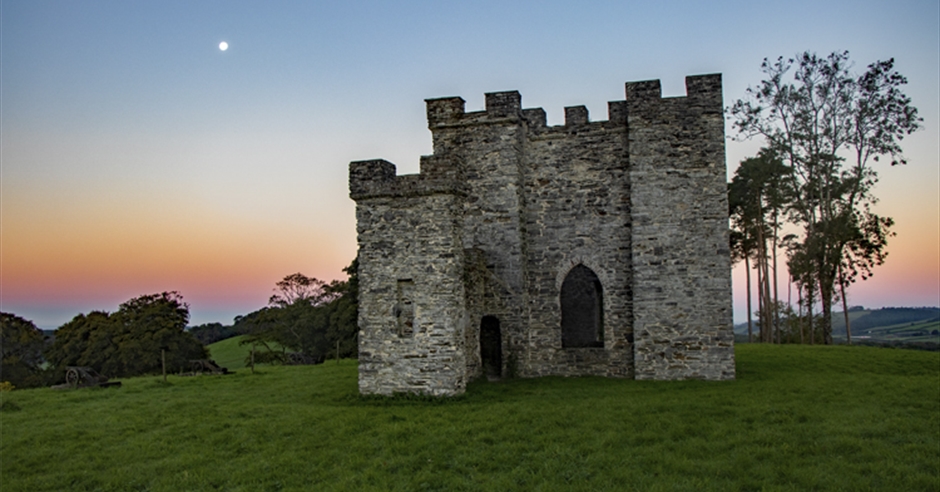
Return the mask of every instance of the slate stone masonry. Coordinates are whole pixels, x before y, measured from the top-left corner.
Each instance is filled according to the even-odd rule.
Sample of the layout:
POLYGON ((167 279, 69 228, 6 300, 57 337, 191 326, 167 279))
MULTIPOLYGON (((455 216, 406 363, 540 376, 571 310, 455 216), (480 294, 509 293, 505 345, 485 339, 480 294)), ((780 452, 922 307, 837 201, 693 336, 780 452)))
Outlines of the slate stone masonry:
MULTIPOLYGON (((565 125, 547 126, 544 109, 523 109, 519 92, 486 93, 486 110, 466 113, 463 98, 427 99, 427 113, 434 155, 422 157, 420 174, 398 176, 394 165, 381 159, 350 163, 350 196, 356 201, 360 284, 360 336, 359 385, 361 394, 422 393, 447 396, 463 392, 469 379, 486 376, 596 375, 642 379, 734 379, 734 365, 721 76, 716 74, 686 77, 687 96, 662 99, 659 81, 626 83, 626 100, 608 103, 608 120, 591 122, 585 106, 565 108, 565 125), (597 309, 579 309, 590 317, 565 324, 578 327, 582 334, 562 333, 562 308, 561 287, 573 270, 583 276, 586 268, 596 277, 597 309), (569 343, 584 336, 596 337, 584 343, 569 343), (481 352, 481 322, 485 327, 481 352)), ((568 308, 567 319, 581 315, 568 308)))

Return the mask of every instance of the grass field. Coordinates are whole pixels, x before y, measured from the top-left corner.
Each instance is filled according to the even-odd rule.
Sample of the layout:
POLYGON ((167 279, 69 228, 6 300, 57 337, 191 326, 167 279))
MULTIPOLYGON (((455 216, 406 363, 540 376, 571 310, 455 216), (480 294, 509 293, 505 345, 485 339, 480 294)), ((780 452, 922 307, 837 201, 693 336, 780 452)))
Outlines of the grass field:
MULTIPOLYGON (((240 341, 244 338, 243 334, 208 345, 211 359, 215 360, 218 365, 225 367, 231 370, 241 369, 247 367, 246 360, 251 352, 251 345, 240 345, 240 341)), ((280 346, 276 344, 271 344, 274 350, 280 349, 280 346)), ((259 346, 258 350, 263 350, 259 346)))
POLYGON ((738 380, 731 382, 655 382, 584 378, 551 378, 473 383, 465 396, 448 400, 413 398, 361 398, 356 391, 356 362, 351 359, 314 366, 266 367, 254 376, 244 369, 231 376, 172 377, 166 385, 157 377, 127 379, 121 388, 58 392, 46 389, 0 392, 0 487, 1 491, 122 490, 148 491, 381 490, 877 490, 940 491, 940 353, 863 347, 778 346, 750 344, 737 347, 738 380))
POLYGON ((246 367, 246 356, 250 353, 251 347, 238 344, 245 337, 242 335, 230 338, 208 345, 210 353, 210 357, 214 360, 221 366, 233 370, 240 369, 246 367))

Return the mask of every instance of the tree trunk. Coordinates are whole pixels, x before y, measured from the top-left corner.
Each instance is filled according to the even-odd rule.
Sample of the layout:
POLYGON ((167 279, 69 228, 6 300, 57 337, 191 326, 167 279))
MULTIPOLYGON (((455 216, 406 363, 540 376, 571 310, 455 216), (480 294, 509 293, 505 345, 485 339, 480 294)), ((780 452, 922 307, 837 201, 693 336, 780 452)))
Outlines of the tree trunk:
POLYGON ((815 345, 815 327, 816 325, 814 317, 813 308, 815 292, 815 285, 811 283, 807 285, 807 307, 809 324, 810 332, 810 345, 815 345))
POLYGON ((777 257, 778 225, 778 215, 776 210, 774 210, 773 228, 772 243, 773 277, 773 304, 774 324, 777 335, 777 343, 781 344, 781 334, 779 310, 778 283, 777 257))
POLYGON ((788 339, 788 343, 793 343, 792 324, 792 316, 793 312, 792 307, 792 277, 788 276, 788 288, 787 292, 788 296, 787 301, 787 311, 788 339))
POLYGON ((830 345, 833 343, 831 322, 832 318, 831 314, 833 293, 832 292, 832 284, 825 288, 823 281, 820 281, 820 292, 822 307, 822 324, 823 344, 830 345))
POLYGON ((746 253, 744 257, 746 269, 747 301, 748 338, 748 342, 753 343, 752 332, 752 300, 751 277, 749 261, 749 257, 746 253))
POLYGON ((760 260, 758 256, 758 263, 756 267, 757 273, 758 301, 758 307, 759 339, 762 344, 765 340, 766 324, 766 320, 764 316, 763 299, 763 294, 762 271, 760 265, 760 260))
POLYGON ((800 285, 798 285, 798 326, 800 333, 800 345, 805 343, 804 337, 803 320, 803 287, 800 285))
POLYGON ((766 342, 770 343, 774 343, 774 308, 771 297, 769 260, 765 247, 764 252, 765 256, 763 260, 763 266, 764 270, 763 274, 764 294, 764 316, 767 321, 767 337, 766 342))
POLYGON ((842 301, 845 322, 846 328, 847 344, 851 346, 851 331, 849 315, 845 290, 845 283, 843 273, 840 265, 839 271, 838 275, 842 301))

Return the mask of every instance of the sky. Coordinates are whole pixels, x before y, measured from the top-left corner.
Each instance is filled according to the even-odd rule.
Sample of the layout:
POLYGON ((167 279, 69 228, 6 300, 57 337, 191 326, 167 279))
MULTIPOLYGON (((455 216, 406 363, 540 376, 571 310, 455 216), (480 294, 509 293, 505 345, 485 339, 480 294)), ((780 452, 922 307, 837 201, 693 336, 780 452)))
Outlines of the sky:
MULTIPOLYGON (((904 89, 923 118, 923 129, 901 142, 909 164, 902 167, 879 166, 876 211, 897 221, 886 264, 876 268, 874 278, 849 288, 850 306, 940 306, 940 4, 936 0, 881 2, 626 1, 332 2, 296 1, 104 1, 0 0, 0 307, 50 329, 92 310, 115 311, 120 303, 139 295, 176 290, 190 306, 192 324, 226 322, 265 306, 277 281, 294 271, 325 280, 346 278, 342 270, 356 256, 355 203, 348 198, 348 162, 381 157, 397 164, 399 174, 418 172, 419 156, 431 153, 424 98, 463 96, 468 111, 483 109, 485 92, 520 90, 524 107, 544 107, 550 124, 563 124, 565 106, 587 105, 593 120, 606 120, 606 101, 624 100, 624 82, 660 78, 665 96, 682 96, 686 75, 722 72, 726 107, 760 82, 762 58, 849 50, 859 72, 874 61, 895 58, 897 70, 910 80, 904 89)), ((741 160, 756 153, 762 142, 729 140, 726 145, 729 176, 741 160)), ((745 319, 744 270, 738 265, 733 274, 736 323, 745 319)), ((725 133, 735 136, 728 120, 725 133)))

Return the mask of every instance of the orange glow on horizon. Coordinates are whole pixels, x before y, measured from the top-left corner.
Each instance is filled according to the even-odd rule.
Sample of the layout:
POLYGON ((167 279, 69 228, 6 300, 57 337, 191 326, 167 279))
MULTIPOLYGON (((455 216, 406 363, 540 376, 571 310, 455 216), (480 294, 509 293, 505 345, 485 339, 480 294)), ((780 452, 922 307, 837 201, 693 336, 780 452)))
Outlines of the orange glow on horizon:
POLYGON ((65 207, 67 214, 53 214, 51 210, 63 210, 61 204, 34 204, 18 202, 20 193, 13 193, 3 201, 25 209, 22 213, 3 213, 3 295, 6 302, 83 301, 117 297, 121 302, 137 295, 168 290, 179 290, 187 301, 215 304, 257 302, 259 308, 265 304, 276 281, 296 271, 328 281, 347 278, 342 270, 355 256, 354 231, 318 231, 312 226, 305 230, 293 230, 289 221, 247 219, 231 215, 222 223, 219 214, 188 206, 159 207, 145 200, 128 202, 128 206, 105 202, 83 201, 80 206, 65 207))

